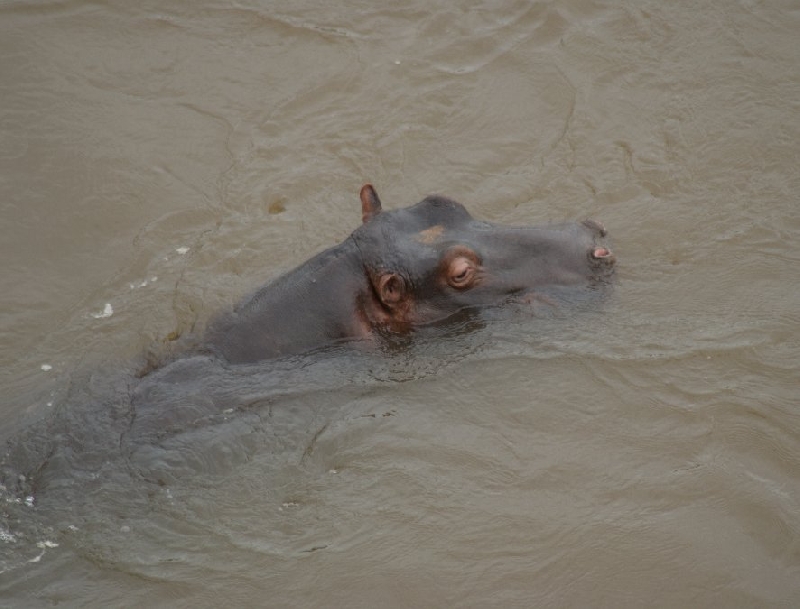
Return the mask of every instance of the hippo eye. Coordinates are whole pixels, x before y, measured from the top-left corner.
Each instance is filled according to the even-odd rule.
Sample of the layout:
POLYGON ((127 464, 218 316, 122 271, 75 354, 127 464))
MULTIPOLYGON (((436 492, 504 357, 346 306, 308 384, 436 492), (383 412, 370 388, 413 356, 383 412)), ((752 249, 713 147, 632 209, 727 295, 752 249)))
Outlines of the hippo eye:
POLYGON ((445 251, 440 261, 438 269, 438 276, 440 281, 455 289, 461 290, 473 287, 481 279, 481 259, 478 253, 468 246, 460 244, 455 244, 445 251))
POLYGON ((468 287, 473 283, 475 276, 475 264, 473 260, 462 256, 454 257, 450 262, 447 277, 448 284, 455 288, 462 289, 468 287))

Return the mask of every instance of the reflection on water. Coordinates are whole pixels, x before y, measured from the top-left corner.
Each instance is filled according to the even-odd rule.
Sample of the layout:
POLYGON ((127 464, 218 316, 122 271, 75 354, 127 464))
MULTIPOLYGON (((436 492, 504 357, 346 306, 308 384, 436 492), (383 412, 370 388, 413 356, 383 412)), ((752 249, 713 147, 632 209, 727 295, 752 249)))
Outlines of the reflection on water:
POLYGON ((787 3, 636 4, 561 3, 411 4, 393 8, 296 2, 289 8, 260 4, 95 4, 6 2, 0 9, 3 103, 0 112, 0 178, 4 271, 0 276, 0 428, 7 447, 0 527, 0 592, 12 606, 264 606, 461 606, 795 606, 800 598, 798 360, 798 214, 800 14, 787 3), (460 199, 476 217, 513 224, 598 217, 610 230, 620 262, 617 287, 607 298, 554 307, 542 302, 467 319, 450 334, 435 329, 382 353, 334 350, 257 367, 226 368, 202 358, 181 361, 138 380, 143 359, 159 360, 227 303, 347 236, 359 221, 358 187, 374 181, 387 207, 404 206, 434 191, 460 199))

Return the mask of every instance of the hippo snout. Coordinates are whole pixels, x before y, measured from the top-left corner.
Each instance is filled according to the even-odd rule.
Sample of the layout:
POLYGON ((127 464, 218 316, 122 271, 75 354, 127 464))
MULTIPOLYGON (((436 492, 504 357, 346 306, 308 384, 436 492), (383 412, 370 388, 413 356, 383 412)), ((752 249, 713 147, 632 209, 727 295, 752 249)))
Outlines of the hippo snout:
POLYGON ((593 242, 589 249, 589 258, 594 268, 610 268, 616 262, 616 258, 610 248, 603 244, 596 243, 598 239, 606 238, 607 232, 603 224, 598 221, 591 219, 587 219, 582 222, 583 226, 590 230, 594 237, 593 242))

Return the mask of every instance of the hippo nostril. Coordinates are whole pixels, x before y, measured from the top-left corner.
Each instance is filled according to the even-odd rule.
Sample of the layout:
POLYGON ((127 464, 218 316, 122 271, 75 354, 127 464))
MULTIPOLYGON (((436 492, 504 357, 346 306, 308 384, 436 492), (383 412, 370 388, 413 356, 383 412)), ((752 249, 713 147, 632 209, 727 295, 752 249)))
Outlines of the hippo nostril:
POLYGON ((596 260, 606 262, 613 263, 615 258, 612 252, 608 248, 602 247, 595 247, 591 252, 591 257, 596 260))
POLYGON ((595 220, 587 219, 582 222, 583 225, 590 229, 595 231, 602 237, 606 236, 607 232, 603 224, 595 220))

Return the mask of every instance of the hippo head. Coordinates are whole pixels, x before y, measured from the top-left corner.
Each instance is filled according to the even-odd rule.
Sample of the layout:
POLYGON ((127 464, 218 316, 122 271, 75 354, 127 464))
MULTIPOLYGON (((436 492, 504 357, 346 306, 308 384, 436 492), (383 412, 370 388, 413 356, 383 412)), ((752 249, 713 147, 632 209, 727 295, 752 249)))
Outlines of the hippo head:
POLYGON ((432 196, 411 207, 384 212, 375 189, 368 184, 361 189, 362 223, 344 242, 317 254, 305 263, 268 284, 209 324, 201 348, 232 363, 253 362, 273 357, 302 353, 334 341, 370 339, 384 331, 403 335, 415 326, 433 323, 474 308, 516 300, 524 302, 552 286, 589 285, 603 280, 613 272, 614 256, 601 242, 605 232, 601 225, 591 221, 536 227, 507 227, 473 219, 463 206, 445 197, 432 196))
POLYGON ((361 190, 363 224, 351 234, 351 238, 357 247, 371 290, 361 298, 359 309, 367 326, 401 332, 415 325, 438 321, 470 307, 491 305, 522 298, 550 286, 588 285, 608 277, 613 271, 615 257, 601 242, 606 232, 600 223, 589 221, 534 227, 515 227, 499 225, 474 219, 461 204, 441 196, 430 196, 414 206, 391 211, 382 211, 381 203, 373 187, 367 183, 361 190))

